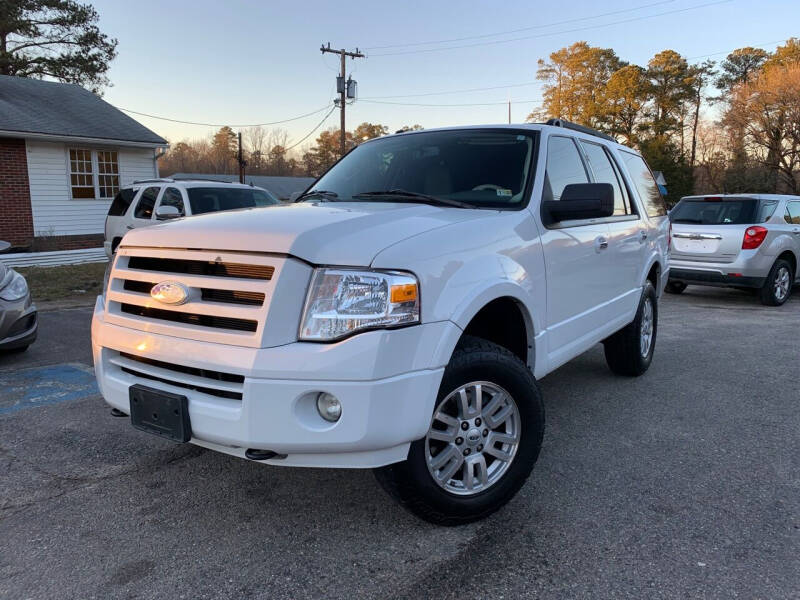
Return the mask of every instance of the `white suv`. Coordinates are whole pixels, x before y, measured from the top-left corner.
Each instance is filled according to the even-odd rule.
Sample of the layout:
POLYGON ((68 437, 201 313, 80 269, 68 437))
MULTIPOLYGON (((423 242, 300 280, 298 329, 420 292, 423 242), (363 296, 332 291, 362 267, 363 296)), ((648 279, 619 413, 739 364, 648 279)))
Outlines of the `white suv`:
POLYGON ((119 246, 103 295, 97 299, 92 326, 94 362, 100 390, 116 415, 128 415, 138 429, 267 464, 317 467, 374 468, 383 487, 414 513, 435 523, 456 524, 482 518, 506 503, 524 483, 541 451, 545 413, 536 380, 602 341, 611 371, 634 377, 647 371, 655 348, 659 296, 668 276, 668 224, 665 207, 649 167, 637 153, 598 133, 556 120, 550 124, 458 128, 404 133, 362 143, 334 166, 294 204, 263 211, 233 211, 128 232, 119 246))
POLYGON ((265 189, 242 184, 207 180, 178 180, 163 178, 137 181, 120 189, 111 203, 105 224, 105 240, 104 245, 107 255, 111 257, 125 233, 131 229, 152 225, 159 221, 213 212, 243 208, 278 205, 280 201, 265 189))

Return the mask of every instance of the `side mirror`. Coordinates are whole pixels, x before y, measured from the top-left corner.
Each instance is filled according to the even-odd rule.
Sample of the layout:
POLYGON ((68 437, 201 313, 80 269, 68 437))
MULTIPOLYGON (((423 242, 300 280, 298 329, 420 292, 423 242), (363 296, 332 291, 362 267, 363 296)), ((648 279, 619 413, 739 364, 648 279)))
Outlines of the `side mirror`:
POLYGON ((612 185, 608 183, 585 183, 567 185, 562 192, 561 199, 557 201, 550 200, 542 202, 543 216, 549 217, 547 224, 570 220, 601 218, 612 216, 614 212, 614 190, 612 185))
POLYGON ((289 197, 289 202, 293 204, 302 193, 301 191, 295 191, 297 192, 292 192, 289 197))
POLYGON ((168 220, 182 217, 183 215, 175 206, 167 205, 160 205, 156 210, 156 220, 168 220))

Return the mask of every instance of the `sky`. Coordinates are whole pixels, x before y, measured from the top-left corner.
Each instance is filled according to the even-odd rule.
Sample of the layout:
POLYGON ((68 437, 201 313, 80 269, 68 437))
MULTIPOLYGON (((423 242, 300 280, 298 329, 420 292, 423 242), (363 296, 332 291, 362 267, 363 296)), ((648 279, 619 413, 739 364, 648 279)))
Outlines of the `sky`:
POLYGON ((788 37, 800 36, 800 3, 796 0, 627 0, 600 2, 594 0, 544 1, 354 1, 134 0, 88 0, 98 9, 100 30, 119 40, 118 53, 108 74, 112 83, 103 97, 116 107, 178 120, 211 123, 215 126, 181 124, 128 113, 171 142, 208 137, 220 125, 245 126, 305 117, 265 128, 283 128, 299 149, 311 144, 321 129, 339 126, 338 108, 312 133, 332 107, 339 56, 320 53, 320 46, 329 42, 333 48, 361 49, 368 57, 347 62, 347 71, 358 83, 358 100, 347 108, 347 129, 365 121, 387 125, 391 131, 414 124, 430 127, 507 122, 510 99, 512 122, 523 122, 541 97, 541 84, 535 80, 537 60, 580 39, 594 46, 612 47, 621 59, 643 65, 658 51, 672 48, 695 63, 707 58, 719 61, 735 48, 754 44, 772 50, 788 37))

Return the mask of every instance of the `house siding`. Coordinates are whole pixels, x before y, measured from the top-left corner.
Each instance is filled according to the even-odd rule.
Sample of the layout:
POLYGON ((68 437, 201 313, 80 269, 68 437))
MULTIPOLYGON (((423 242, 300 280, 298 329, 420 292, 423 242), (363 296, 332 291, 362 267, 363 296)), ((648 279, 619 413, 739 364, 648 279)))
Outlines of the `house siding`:
MULTIPOLYGON (((105 219, 111 200, 72 199, 69 184, 67 149, 69 144, 27 140, 28 178, 30 182, 30 204, 32 212, 34 233, 37 239, 57 237, 62 239, 59 247, 66 243, 62 236, 70 236, 83 247, 90 239, 94 245, 98 239, 102 241, 105 219)), ((118 151, 121 186, 129 184, 135 180, 157 177, 153 149, 91 146, 75 144, 75 147, 90 147, 95 150, 112 148, 118 151)))
POLYGON ((28 173, 26 162, 25 141, 22 139, 0 138, 0 239, 8 242, 15 246, 28 246, 34 234, 29 192, 28 173))

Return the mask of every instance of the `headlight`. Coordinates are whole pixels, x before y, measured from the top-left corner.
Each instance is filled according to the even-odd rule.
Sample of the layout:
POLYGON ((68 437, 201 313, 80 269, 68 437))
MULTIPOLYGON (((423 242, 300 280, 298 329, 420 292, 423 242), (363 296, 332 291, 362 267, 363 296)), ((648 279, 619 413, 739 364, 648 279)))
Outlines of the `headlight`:
POLYGON ((325 269, 316 269, 313 275, 300 327, 299 338, 306 341, 333 341, 363 330, 401 326, 419 322, 419 292, 417 278, 406 273, 325 269))
POLYGON ((28 288, 27 283, 24 277, 15 271, 11 270, 11 275, 10 279, 7 277, 8 282, 0 290, 0 298, 7 301, 15 301, 25 297, 28 293, 28 288))

